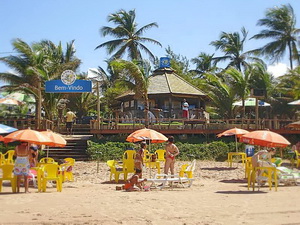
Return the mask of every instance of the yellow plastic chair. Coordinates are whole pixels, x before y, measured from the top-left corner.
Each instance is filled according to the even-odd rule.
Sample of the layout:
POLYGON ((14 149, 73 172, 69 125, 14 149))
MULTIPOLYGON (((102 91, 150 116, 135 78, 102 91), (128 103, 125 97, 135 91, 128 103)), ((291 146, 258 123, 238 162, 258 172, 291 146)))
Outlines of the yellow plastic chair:
POLYGON ((55 160, 53 158, 49 157, 43 157, 45 158, 41 158, 39 162, 40 163, 55 163, 55 160))
POLYGON ((0 165, 3 165, 4 163, 4 157, 2 153, 0 153, 0 165))
POLYGON ((156 160, 160 162, 165 162, 165 156, 166 150, 162 149, 157 149, 159 150, 156 150, 154 154, 158 155, 157 156, 157 159, 156 160))
POLYGON ((115 160, 108 160, 107 163, 108 167, 109 165, 110 171, 110 181, 112 180, 112 176, 114 175, 115 181, 117 184, 119 180, 119 175, 122 174, 123 174, 124 178, 125 181, 125 174, 123 168, 118 168, 116 167, 117 163, 115 160))
POLYGON ((148 150, 144 150, 144 154, 143 161, 145 162, 149 161, 150 157, 151 154, 150 154, 148 150))
POLYGON ((73 174, 72 170, 75 163, 75 159, 71 158, 65 158, 64 161, 66 162, 60 165, 62 173, 63 179, 63 183, 66 180, 70 181, 74 181, 73 174))
POLYGON ((2 177, 0 179, 0 193, 2 190, 2 184, 4 180, 7 180, 11 182, 12 191, 15 192, 16 192, 16 175, 15 177, 13 173, 14 167, 14 165, 10 164, 0 165, 0 170, 2 170, 2 177))
POLYGON ((43 166, 42 171, 43 172, 40 178, 41 180, 43 193, 44 191, 45 193, 47 185, 47 181, 56 181, 56 183, 57 191, 61 192, 62 190, 62 179, 60 174, 59 173, 60 166, 56 164, 47 164, 43 166))
POLYGON ((252 157, 248 157, 246 158, 245 171, 245 177, 248 178, 250 177, 252 169, 252 157))
POLYGON ((181 169, 179 173, 179 177, 185 177, 185 175, 189 178, 193 178, 194 175, 193 174, 194 171, 196 166, 196 160, 194 160, 189 164, 185 164, 181 166, 181 169))
MULTIPOLYGON (((278 183, 278 178, 277 171, 276 167, 254 167, 251 173, 250 182, 251 184, 252 182, 253 192, 255 189, 255 185, 256 181, 258 185, 258 190, 259 190, 261 185, 263 182, 267 182, 269 186, 269 190, 271 190, 274 183, 275 191, 277 191, 278 183), (260 173, 259 174, 259 175, 256 174, 260 173)), ((248 186, 249 184, 249 178, 248 180, 248 186)))
POLYGON ((13 159, 15 152, 15 150, 8 150, 4 155, 3 153, 4 160, 4 164, 14 164, 14 157, 13 159))
POLYGON ((135 173, 134 158, 135 160, 136 151, 134 150, 126 150, 123 155, 123 166, 124 176, 124 180, 127 180, 127 177, 129 173, 135 173))

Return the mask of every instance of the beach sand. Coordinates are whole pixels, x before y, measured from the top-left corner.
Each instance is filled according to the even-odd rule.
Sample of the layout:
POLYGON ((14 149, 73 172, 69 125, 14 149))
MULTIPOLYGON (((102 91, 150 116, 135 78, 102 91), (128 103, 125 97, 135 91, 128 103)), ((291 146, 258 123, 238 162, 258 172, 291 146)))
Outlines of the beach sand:
MULTIPOLYGON (((166 225, 187 224, 300 224, 300 201, 299 186, 286 186, 280 185, 277 192, 273 188, 263 187, 258 191, 248 190, 246 181, 244 177, 244 170, 241 164, 234 164, 235 168, 228 168, 227 163, 223 162, 198 161, 193 185, 189 188, 168 188, 161 190, 153 189, 147 192, 134 192, 116 191, 116 186, 122 186, 109 181, 109 171, 105 163, 101 162, 97 174, 97 162, 75 162, 74 171, 75 182, 64 182, 62 192, 56 192, 56 188, 47 188, 46 193, 38 193, 34 187, 30 188, 31 193, 27 194, 22 193, 13 194, 9 185, 5 184, 0 195, 0 224, 103 224, 107 225, 122 224, 162 224, 166 225)), ((177 171, 184 162, 176 162, 177 171)), ((149 169, 143 176, 147 178, 150 174, 149 169)), ((152 170, 152 175, 156 172, 152 170)), ((21 191, 25 190, 22 186, 21 191)))

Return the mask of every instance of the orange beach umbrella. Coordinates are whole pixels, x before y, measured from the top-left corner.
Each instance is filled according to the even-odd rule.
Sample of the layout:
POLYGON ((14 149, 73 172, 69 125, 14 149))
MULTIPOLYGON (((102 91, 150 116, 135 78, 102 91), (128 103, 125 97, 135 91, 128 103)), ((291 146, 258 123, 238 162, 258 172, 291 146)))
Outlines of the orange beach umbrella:
POLYGON ((235 136, 239 137, 247 133, 249 133, 248 131, 243 129, 237 128, 234 128, 227 130, 217 135, 217 137, 227 136, 231 136, 235 135, 235 136))
POLYGON ((152 143, 160 143, 165 142, 169 139, 166 136, 159 132, 152 129, 143 128, 135 131, 129 135, 126 139, 126 141, 131 142, 137 142, 145 140, 149 140, 152 143))
MULTIPOLYGON (((40 132, 41 134, 45 136, 51 140, 51 143, 49 143, 46 145, 53 147, 64 147, 66 144, 67 143, 65 139, 59 134, 51 131, 52 130, 46 130, 48 131, 44 131, 40 132)), ((49 147, 47 147, 47 158, 49 154, 49 147)))
POLYGON ((257 145, 267 147, 285 147, 291 144, 288 140, 279 134, 276 133, 268 130, 258 130, 256 131, 250 132, 244 135, 240 138, 240 142, 242 142, 253 145, 257 145))
POLYGON ((63 147, 65 146, 67 142, 66 141, 61 135, 50 130, 48 130, 46 131, 39 132, 44 135, 51 140, 51 143, 47 144, 48 146, 55 147, 63 147))
POLYGON ((237 138, 240 137, 245 134, 249 133, 248 131, 243 129, 237 128, 233 128, 228 130, 227 130, 217 135, 218 138, 224 136, 233 136, 234 134, 235 138, 236 146, 236 151, 238 151, 237 146, 237 138))
POLYGON ((8 135, 4 137, 4 143, 7 143, 17 141, 22 141, 32 143, 32 144, 45 145, 51 144, 51 140, 47 137, 39 132, 39 131, 29 129, 25 129, 23 130, 19 130, 9 134, 8 135))

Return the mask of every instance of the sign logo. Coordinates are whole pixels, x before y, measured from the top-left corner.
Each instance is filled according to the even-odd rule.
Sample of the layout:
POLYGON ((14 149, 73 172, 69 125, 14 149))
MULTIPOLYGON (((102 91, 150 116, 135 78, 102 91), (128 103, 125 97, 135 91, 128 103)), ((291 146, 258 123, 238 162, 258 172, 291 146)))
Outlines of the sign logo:
POLYGON ((161 57, 160 60, 160 68, 170 68, 170 58, 166 57, 161 57))
POLYGON ((71 70, 65 70, 61 75, 61 82, 62 80, 63 84, 68 85, 72 85, 76 80, 76 74, 71 70))

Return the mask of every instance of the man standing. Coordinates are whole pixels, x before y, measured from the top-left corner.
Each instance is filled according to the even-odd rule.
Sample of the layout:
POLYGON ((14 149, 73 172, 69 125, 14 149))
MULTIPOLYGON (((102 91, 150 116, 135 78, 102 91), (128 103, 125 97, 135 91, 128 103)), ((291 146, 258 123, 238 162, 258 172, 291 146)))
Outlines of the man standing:
POLYGON ((183 115, 183 119, 184 118, 188 119, 189 117, 189 105, 187 101, 186 100, 185 98, 183 101, 182 107, 183 113, 182 117, 183 115))
POLYGON ((76 116, 68 107, 67 112, 65 118, 66 116, 66 123, 67 135, 72 135, 72 129, 74 120, 76 117, 76 116))

